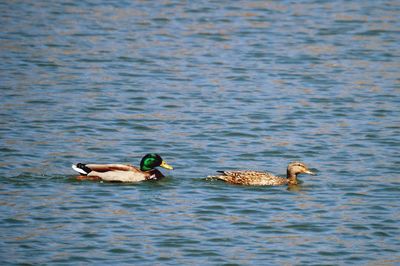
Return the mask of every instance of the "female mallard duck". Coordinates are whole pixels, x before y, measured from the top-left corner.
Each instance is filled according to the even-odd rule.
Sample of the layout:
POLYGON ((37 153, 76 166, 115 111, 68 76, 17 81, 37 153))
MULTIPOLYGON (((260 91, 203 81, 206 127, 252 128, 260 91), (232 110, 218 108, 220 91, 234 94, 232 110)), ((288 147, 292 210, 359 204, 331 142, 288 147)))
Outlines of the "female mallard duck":
POLYGON ((217 171, 223 174, 209 177, 221 180, 229 183, 243 185, 275 186, 282 185, 294 185, 298 184, 297 175, 304 173, 312 175, 315 175, 315 173, 309 170, 307 166, 303 163, 299 162, 291 162, 287 168, 287 177, 285 178, 279 177, 267 172, 251 171, 247 170, 243 171, 217 171))
POLYGON ((71 167, 76 171, 82 175, 76 177, 80 180, 84 180, 86 179, 93 180, 102 180, 112 182, 138 182, 148 180, 157 180, 162 178, 165 176, 158 170, 154 168, 159 166, 172 171, 173 167, 169 165, 162 159, 160 155, 156 154, 146 154, 142 159, 140 163, 140 169, 131 165, 117 164, 85 164, 79 163, 71 167))

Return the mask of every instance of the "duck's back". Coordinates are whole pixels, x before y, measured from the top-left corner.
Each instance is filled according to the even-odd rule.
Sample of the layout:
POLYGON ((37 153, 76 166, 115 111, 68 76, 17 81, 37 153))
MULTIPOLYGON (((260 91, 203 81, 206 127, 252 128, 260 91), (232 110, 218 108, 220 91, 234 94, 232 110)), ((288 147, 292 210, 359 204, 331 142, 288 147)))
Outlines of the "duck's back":
POLYGON ((274 176, 273 174, 266 172, 247 170, 242 170, 240 171, 219 171, 222 175, 215 176, 216 178, 233 184, 248 185, 264 185, 269 186, 284 185, 288 183, 288 180, 285 178, 274 176))

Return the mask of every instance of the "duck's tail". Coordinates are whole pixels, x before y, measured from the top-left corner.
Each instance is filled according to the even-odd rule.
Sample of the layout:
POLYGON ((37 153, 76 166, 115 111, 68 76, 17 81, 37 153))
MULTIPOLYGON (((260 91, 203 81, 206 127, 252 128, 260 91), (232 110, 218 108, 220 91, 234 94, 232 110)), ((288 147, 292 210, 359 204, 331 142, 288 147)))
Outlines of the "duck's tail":
POLYGON ((205 179, 210 180, 221 180, 226 181, 225 177, 227 176, 224 175, 224 171, 216 171, 222 174, 220 175, 213 175, 207 176, 207 178, 205 179))
POLYGON ((74 164, 72 165, 72 169, 79 173, 83 175, 85 175, 89 174, 92 170, 84 164, 80 163, 75 164, 77 165, 74 164))

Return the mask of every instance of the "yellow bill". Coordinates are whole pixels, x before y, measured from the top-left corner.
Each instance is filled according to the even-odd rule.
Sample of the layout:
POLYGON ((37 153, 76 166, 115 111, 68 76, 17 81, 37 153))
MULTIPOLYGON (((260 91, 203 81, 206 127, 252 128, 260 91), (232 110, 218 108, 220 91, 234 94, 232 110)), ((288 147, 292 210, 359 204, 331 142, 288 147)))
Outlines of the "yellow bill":
POLYGON ((164 161, 163 160, 160 166, 161 167, 162 167, 169 170, 173 170, 173 167, 168 164, 164 161))
POLYGON ((309 170, 306 170, 304 173, 312 175, 316 175, 316 173, 309 170))

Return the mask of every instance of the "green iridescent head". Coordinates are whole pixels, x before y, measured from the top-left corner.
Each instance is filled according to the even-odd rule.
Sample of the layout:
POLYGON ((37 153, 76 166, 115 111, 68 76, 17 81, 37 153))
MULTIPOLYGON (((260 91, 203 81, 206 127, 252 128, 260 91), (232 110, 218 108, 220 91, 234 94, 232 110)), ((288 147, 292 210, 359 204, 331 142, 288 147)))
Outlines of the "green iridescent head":
POLYGON ((162 159, 160 155, 156 154, 146 154, 142 159, 140 163, 140 170, 143 171, 149 171, 159 166, 172 171, 173 167, 169 165, 162 159))

